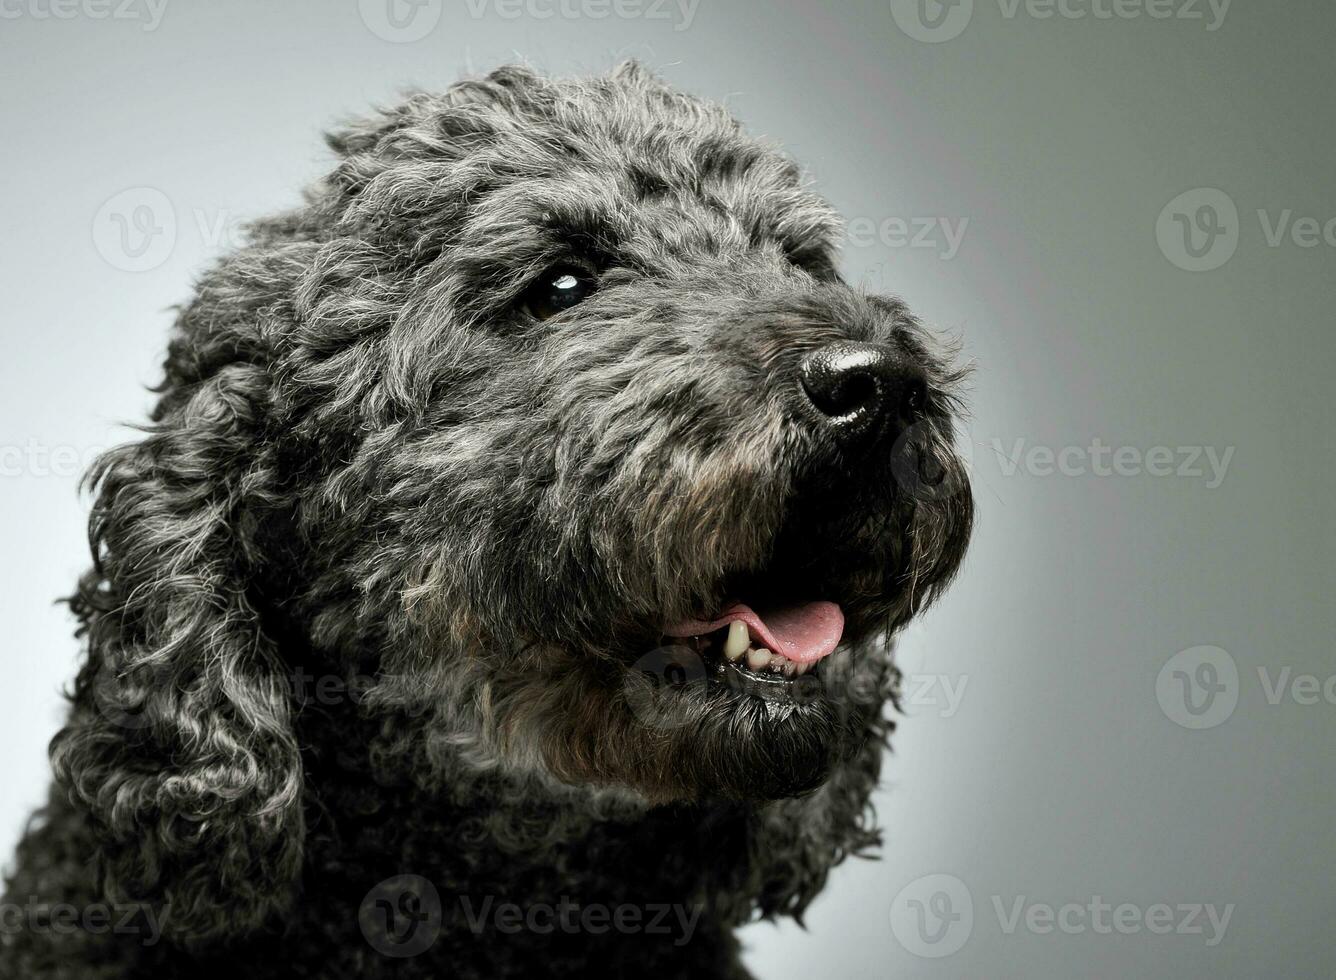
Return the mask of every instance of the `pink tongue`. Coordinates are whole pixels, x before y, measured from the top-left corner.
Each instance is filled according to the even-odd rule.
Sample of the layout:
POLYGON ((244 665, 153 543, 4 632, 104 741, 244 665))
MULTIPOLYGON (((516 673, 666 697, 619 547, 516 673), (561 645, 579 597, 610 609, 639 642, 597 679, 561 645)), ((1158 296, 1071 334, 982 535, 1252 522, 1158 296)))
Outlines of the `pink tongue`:
POLYGON ((715 621, 689 620, 668 627, 665 631, 668 636, 685 637, 704 635, 735 621, 746 622, 755 646, 761 645, 799 664, 813 663, 831 654, 840 642, 844 624, 844 616, 838 603, 818 601, 766 612, 765 619, 745 604, 737 603, 724 610, 715 621))

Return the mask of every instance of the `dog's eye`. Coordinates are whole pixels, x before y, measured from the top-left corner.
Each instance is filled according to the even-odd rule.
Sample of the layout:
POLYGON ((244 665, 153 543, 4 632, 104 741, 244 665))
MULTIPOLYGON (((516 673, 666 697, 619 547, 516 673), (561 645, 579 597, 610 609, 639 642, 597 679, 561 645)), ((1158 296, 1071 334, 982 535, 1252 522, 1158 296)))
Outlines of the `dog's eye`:
POLYGON ((548 319, 580 303, 597 290, 597 279, 590 270, 574 265, 560 265, 547 270, 523 295, 520 304, 523 310, 540 321, 548 319))

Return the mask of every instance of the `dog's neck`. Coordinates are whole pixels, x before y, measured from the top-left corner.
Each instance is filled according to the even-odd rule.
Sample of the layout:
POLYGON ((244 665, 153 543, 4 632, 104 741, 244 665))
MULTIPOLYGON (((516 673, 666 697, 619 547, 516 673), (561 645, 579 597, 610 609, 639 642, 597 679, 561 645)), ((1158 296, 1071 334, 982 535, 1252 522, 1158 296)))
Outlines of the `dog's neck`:
MULTIPOLYGON (((576 973, 598 960, 654 976, 674 976, 677 964, 715 960, 719 976, 742 976, 733 929, 760 916, 800 915, 836 863, 880 843, 867 809, 890 725, 880 714, 868 718, 865 748, 811 795, 772 803, 682 802, 652 806, 632 792, 566 785, 540 773, 515 771, 500 761, 478 757, 476 738, 452 730, 429 712, 377 707, 340 682, 323 693, 315 687, 332 666, 326 659, 323 669, 310 669, 295 721, 306 786, 304 866, 285 929, 332 936, 356 921, 368 938, 396 927, 394 916, 427 909, 435 937, 430 948, 411 958, 414 965, 470 961, 495 954, 497 969, 515 962, 516 950, 531 948, 545 975, 560 975, 563 956, 576 973)), ((362 662, 346 669, 366 672, 371 664, 362 662)))
POLYGON ((686 946, 717 948, 721 972, 736 968, 732 929, 753 915, 758 885, 756 860, 763 819, 760 807, 744 804, 688 804, 649 808, 590 791, 555 792, 533 777, 470 769, 420 719, 314 706, 301 713, 299 723, 308 786, 306 855, 301 892, 332 897, 366 928, 396 927, 382 916, 367 924, 366 909, 377 905, 376 888, 387 893, 380 906, 389 911, 440 913, 439 935, 421 956, 430 962, 467 947, 471 960, 490 947, 513 963, 516 947, 532 946, 536 952, 589 966, 591 949, 610 963, 662 962, 666 977, 686 946))

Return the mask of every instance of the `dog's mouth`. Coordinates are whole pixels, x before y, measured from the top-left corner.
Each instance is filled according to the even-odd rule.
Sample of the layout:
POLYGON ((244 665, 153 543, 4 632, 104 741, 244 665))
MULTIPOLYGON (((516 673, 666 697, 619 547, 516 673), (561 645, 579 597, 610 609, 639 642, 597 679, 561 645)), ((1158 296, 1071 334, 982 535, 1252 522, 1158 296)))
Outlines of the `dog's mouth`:
POLYGON ((828 601, 813 601, 785 606, 754 608, 742 602, 734 602, 710 619, 690 619, 664 626, 663 635, 668 642, 685 640, 714 672, 737 672, 749 679, 784 684, 815 670, 818 664, 836 650, 844 633, 845 620, 840 604, 828 601))

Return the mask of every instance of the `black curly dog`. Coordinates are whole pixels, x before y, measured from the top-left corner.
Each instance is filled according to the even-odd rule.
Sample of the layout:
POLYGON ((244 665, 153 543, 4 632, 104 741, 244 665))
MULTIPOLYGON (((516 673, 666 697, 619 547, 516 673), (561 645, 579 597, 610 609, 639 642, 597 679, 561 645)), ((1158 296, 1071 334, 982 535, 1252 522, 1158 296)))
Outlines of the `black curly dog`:
POLYGON ((296 210, 253 225, 249 242, 207 272, 178 318, 148 435, 105 455, 94 470, 93 566, 72 600, 87 647, 67 722, 50 746, 56 787, 22 840, 3 904, 3 978, 295 978, 583 976, 745 977, 733 928, 756 918, 801 915, 835 864, 880 842, 869 810, 897 688, 889 637, 943 588, 963 557, 972 519, 971 493, 951 440, 962 373, 900 302, 851 289, 833 266, 838 220, 782 154, 744 133, 722 108, 674 91, 632 63, 600 78, 555 81, 517 67, 409 100, 330 137, 339 163, 296 210))

